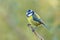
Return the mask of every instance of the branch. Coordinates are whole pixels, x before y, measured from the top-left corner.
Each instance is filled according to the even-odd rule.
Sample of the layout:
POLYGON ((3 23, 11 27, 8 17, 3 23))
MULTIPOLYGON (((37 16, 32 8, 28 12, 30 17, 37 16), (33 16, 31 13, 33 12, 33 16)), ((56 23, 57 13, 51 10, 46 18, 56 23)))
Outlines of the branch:
POLYGON ((35 29, 30 25, 32 24, 28 24, 28 27, 31 28, 32 32, 41 40, 44 40, 44 38, 35 31, 35 29))

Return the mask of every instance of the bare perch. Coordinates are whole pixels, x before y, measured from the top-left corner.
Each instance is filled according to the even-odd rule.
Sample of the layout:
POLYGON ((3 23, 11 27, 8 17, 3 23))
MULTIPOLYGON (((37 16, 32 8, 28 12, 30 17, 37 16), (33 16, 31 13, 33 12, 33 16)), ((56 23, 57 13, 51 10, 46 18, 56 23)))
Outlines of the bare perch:
POLYGON ((41 40, 44 40, 44 38, 35 31, 35 29, 30 25, 32 24, 28 24, 28 27, 31 28, 32 32, 41 40))

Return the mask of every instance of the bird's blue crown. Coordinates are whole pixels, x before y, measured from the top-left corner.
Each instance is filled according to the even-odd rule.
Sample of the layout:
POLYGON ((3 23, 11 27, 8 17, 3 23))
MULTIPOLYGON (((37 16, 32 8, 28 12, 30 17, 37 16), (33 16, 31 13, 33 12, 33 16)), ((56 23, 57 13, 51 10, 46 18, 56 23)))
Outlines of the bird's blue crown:
POLYGON ((30 16, 34 14, 34 11, 32 10, 27 10, 26 15, 27 16, 29 17, 30 16))

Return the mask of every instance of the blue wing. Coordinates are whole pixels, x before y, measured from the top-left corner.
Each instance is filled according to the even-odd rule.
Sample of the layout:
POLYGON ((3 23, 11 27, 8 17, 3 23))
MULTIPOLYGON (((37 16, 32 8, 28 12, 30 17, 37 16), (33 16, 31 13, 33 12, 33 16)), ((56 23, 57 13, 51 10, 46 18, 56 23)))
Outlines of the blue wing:
POLYGON ((40 18, 39 18, 34 14, 33 16, 33 20, 42 24, 42 22, 40 18))
POLYGON ((43 24, 47 29, 47 27, 44 22, 43 22, 41 18, 38 18, 34 13, 33 18, 33 20, 40 23, 41 24, 43 24))

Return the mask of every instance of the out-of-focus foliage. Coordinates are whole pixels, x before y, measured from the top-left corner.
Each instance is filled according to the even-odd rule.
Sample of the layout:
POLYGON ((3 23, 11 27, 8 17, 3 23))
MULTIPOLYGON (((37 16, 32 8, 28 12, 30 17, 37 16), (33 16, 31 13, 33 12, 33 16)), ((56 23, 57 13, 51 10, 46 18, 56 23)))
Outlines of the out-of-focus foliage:
POLYGON ((28 22, 26 18, 26 10, 31 9, 35 11, 36 11, 37 15, 38 13, 47 25, 48 26, 48 30, 47 31, 44 27, 40 26, 38 27, 37 32, 42 35, 45 40, 60 40, 60 0, 0 0, 0 40, 39 40, 39 38, 37 38, 27 26, 28 22))

